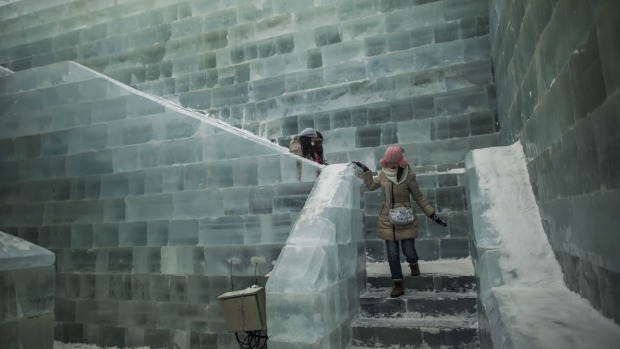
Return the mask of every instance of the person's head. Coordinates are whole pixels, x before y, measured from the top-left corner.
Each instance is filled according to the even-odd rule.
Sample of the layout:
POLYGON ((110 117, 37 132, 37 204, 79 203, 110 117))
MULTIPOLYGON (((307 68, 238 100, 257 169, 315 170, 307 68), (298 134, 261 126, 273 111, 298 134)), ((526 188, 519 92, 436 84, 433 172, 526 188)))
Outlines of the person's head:
POLYGON ((389 146, 386 150, 384 157, 380 161, 380 165, 384 168, 388 168, 394 170, 399 168, 404 168, 408 166, 408 164, 403 155, 404 151, 400 146, 389 146))
POLYGON ((302 153, 304 157, 306 157, 310 154, 312 146, 312 142, 317 138, 317 132, 312 128, 306 128, 299 133, 299 141, 302 149, 302 153))

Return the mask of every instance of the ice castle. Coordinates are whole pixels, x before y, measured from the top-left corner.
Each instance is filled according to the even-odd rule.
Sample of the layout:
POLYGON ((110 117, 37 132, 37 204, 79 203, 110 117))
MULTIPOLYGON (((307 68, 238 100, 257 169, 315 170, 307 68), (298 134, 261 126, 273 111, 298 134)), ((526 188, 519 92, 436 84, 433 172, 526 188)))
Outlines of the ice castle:
POLYGON ((53 348, 53 342, 90 343, 104 347, 199 348, 239 348, 235 334, 227 331, 219 295, 257 285, 265 288, 268 348, 460 348, 601 347, 620 338, 620 246, 614 217, 620 209, 620 45, 620 2, 613 0, 581 1, 433 0, 0 0, 0 348, 53 348), (376 236, 377 213, 382 202, 381 192, 367 192, 352 161, 361 161, 375 171, 387 146, 400 145, 417 175, 421 190, 449 225, 444 229, 418 213, 420 237, 416 240, 423 275, 406 279, 406 295, 395 300, 386 297, 391 284, 383 241, 376 236), (328 166, 321 166, 288 153, 289 139, 308 126, 322 132, 328 166), (523 239, 512 239, 511 227, 522 229, 523 239), (488 194, 499 186, 505 189, 502 198, 488 194), (510 213, 507 220, 495 220, 498 211, 510 213), (524 182, 510 182, 513 172, 524 182), (578 315, 582 324, 569 322, 578 315))

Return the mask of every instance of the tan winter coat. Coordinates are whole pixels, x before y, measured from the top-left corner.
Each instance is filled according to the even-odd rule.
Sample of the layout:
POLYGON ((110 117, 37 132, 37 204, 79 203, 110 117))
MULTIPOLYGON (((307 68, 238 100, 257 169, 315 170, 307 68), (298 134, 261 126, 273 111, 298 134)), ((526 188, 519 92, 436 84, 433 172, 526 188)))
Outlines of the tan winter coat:
MULTIPOLYGON (((411 224, 399 226, 391 225, 388 213, 391 206, 391 202, 386 202, 386 191, 393 187, 394 207, 412 207, 410 195, 420 207, 426 216, 430 216, 435 210, 426 199, 423 195, 417 183, 415 173, 409 168, 408 175, 405 181, 399 184, 392 183, 385 175, 382 170, 374 180, 371 171, 364 172, 364 180, 366 185, 369 190, 373 191, 381 187, 383 194, 383 202, 382 207, 379 213, 377 228, 379 238, 386 240, 399 240, 411 238, 416 238, 418 234, 418 222, 417 217, 411 224)), ((416 208, 413 206, 415 217, 416 208)))

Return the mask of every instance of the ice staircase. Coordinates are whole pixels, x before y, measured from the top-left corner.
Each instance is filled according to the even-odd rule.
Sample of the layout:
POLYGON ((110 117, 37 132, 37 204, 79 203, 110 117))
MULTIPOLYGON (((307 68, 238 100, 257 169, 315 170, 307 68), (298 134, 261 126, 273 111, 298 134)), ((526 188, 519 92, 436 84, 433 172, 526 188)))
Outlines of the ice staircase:
POLYGON ((448 223, 448 227, 442 227, 418 213, 419 233, 416 243, 422 275, 416 277, 406 276, 409 268, 404 264, 406 294, 398 299, 389 299, 389 292, 393 285, 386 259, 384 241, 378 238, 376 232, 377 217, 382 199, 380 191, 366 192, 364 198, 368 281, 366 293, 361 296, 359 317, 352 326, 351 348, 479 348, 479 342, 475 271, 470 255, 470 238, 464 160, 470 150, 500 145, 499 126, 496 121, 496 109, 493 72, 488 47, 488 18, 485 14, 486 8, 479 0, 459 3, 459 10, 454 9, 455 2, 443 2, 444 17, 435 23, 411 31, 410 46, 396 44, 406 42, 397 39, 408 36, 405 29, 367 39, 377 43, 378 50, 367 54, 373 63, 373 79, 354 87, 355 108, 330 110, 324 118, 315 118, 315 125, 325 135, 327 147, 335 150, 326 157, 333 162, 359 160, 374 167, 383 154, 385 147, 396 144, 403 148, 407 159, 413 167, 424 195, 448 223), (405 80, 411 84, 398 84, 405 80))
POLYGON ((367 262, 367 292, 361 296, 359 317, 352 326, 352 348, 426 348, 431 347, 478 348, 478 330, 475 274, 469 251, 469 230, 467 220, 467 206, 465 200, 465 173, 460 169, 456 168, 442 173, 427 173, 418 175, 419 185, 427 198, 448 222, 448 227, 441 227, 421 214, 417 216, 419 223, 419 236, 416 240, 416 248, 421 259, 420 263, 421 275, 413 278, 408 273, 409 267, 403 262, 403 272, 405 276, 405 295, 396 299, 388 298, 393 284, 386 259, 384 242, 377 237, 376 224, 381 198, 381 192, 365 192, 367 262))
POLYGON ((352 349, 371 348, 433 348, 437 347, 464 348, 478 348, 478 333, 475 282, 474 272, 471 259, 456 260, 420 261, 421 275, 416 277, 407 276, 408 266, 403 264, 406 291, 404 296, 397 298, 389 298, 389 293, 393 285, 387 263, 369 263, 367 267, 368 279, 367 292, 361 296, 359 317, 352 325, 352 349))

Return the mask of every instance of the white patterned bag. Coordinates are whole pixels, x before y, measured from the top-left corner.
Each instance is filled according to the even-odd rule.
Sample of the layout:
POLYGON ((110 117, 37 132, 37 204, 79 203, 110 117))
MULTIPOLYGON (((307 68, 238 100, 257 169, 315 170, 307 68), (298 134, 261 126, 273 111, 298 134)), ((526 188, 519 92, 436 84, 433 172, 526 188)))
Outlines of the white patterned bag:
POLYGON ((415 217, 413 212, 413 208, 403 207, 394 208, 389 210, 389 215, 391 224, 396 225, 406 225, 410 224, 414 221, 415 217))

